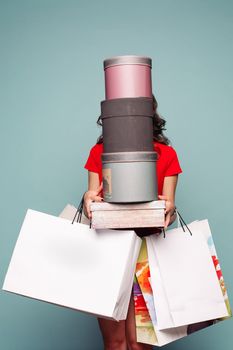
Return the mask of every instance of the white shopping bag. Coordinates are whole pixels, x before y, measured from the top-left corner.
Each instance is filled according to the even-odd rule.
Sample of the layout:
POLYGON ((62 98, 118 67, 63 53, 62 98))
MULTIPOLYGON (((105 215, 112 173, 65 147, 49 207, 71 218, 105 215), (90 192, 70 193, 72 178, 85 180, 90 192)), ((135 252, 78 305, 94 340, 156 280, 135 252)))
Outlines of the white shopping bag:
POLYGON ((10 262, 3 286, 4 290, 82 311, 103 317, 118 320, 126 319, 129 301, 132 288, 133 279, 136 262, 141 243, 141 239, 131 230, 100 230, 90 229, 87 225, 75 222, 73 224, 69 220, 28 209, 10 262))
MULTIPOLYGON (((136 277, 134 281, 135 318, 136 324, 137 341, 140 342, 158 346, 162 346, 186 336, 197 331, 215 324, 228 318, 232 315, 226 288, 212 237, 209 225, 208 224, 208 220, 204 220, 199 222, 194 222, 195 226, 200 224, 207 243, 209 250, 216 272, 228 312, 228 316, 223 318, 190 324, 178 327, 159 330, 157 327, 157 311, 154 305, 153 291, 151 287, 151 273, 148 258, 147 247, 145 238, 143 238, 139 255, 136 266, 136 277)), ((158 294, 159 290, 158 288, 161 283, 157 283, 155 293, 158 294)), ((188 226, 192 228, 193 223, 188 226)), ((159 269, 157 271, 159 274, 159 269)))
POLYGON ((229 315, 224 298, 205 235, 206 227, 206 220, 187 225, 192 231, 192 236, 188 232, 183 232, 182 228, 168 230, 165 239, 162 235, 158 236, 153 235, 146 238, 151 276, 151 283, 156 314, 157 330, 179 327, 204 321, 218 319, 229 315))

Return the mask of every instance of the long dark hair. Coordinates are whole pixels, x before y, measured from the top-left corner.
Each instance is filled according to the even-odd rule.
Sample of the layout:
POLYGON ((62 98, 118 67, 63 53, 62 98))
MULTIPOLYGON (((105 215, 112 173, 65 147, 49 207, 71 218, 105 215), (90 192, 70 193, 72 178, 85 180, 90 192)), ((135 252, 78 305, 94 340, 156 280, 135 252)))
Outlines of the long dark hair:
MULTIPOLYGON (((158 105, 157 100, 156 100, 154 95, 152 95, 153 99, 153 112, 154 110, 153 119, 153 140, 160 143, 167 145, 171 144, 170 143, 169 139, 163 134, 163 131, 166 130, 165 127, 166 121, 158 114, 157 109, 158 105)), ((103 143, 103 134, 101 134, 98 138, 96 143, 99 144, 103 143)), ((97 122, 98 127, 99 126, 102 126, 102 120, 100 115, 97 121, 97 122)))

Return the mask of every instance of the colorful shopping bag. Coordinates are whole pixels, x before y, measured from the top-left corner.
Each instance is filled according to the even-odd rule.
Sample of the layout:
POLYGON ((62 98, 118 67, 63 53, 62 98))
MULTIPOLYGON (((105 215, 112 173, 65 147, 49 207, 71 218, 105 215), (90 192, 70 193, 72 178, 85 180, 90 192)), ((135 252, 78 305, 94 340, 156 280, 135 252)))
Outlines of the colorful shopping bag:
MULTIPOLYGON (((160 269, 157 260, 156 262, 156 269, 153 268, 150 270, 147 252, 147 247, 144 239, 140 252, 136 267, 136 280, 134 284, 135 313, 136 321, 137 337, 138 341, 160 346, 180 338, 211 325, 231 316, 230 306, 223 278, 218 260, 209 225, 207 220, 203 220, 201 221, 196 221, 189 225, 190 230, 194 233, 197 229, 201 231, 206 243, 208 244, 208 249, 215 272, 219 285, 225 305, 227 311, 226 312, 225 316, 216 319, 206 320, 177 327, 161 330, 158 326, 157 314, 157 310, 154 304, 154 295, 157 293, 163 293, 162 307, 166 309, 169 300, 166 294, 166 290, 163 285, 163 280, 161 277, 160 269), (137 307, 137 300, 139 295, 143 296, 146 308, 143 315, 146 315, 146 309, 148 317, 150 317, 150 325, 149 322, 142 327, 143 323, 139 321, 139 311, 137 307), (154 294, 151 285, 151 270, 161 278, 157 278, 157 284, 154 288, 154 294), (154 334, 151 331, 153 324, 154 334)), ((166 235, 166 238, 175 231, 169 230, 166 235)), ((147 243, 151 240, 152 237, 146 237, 147 243)), ((169 259, 169 250, 167 250, 167 259, 169 259)), ((154 265, 155 264, 155 260, 152 260, 154 265)), ((184 282, 185 280, 185 276, 183 276, 184 282)))
POLYGON ((180 327, 172 329, 164 330, 157 330, 157 319, 156 310, 154 306, 153 292, 151 287, 150 278, 150 270, 146 243, 146 239, 144 237, 141 247, 136 267, 134 285, 133 291, 134 295, 135 317, 136 327, 137 341, 140 342, 158 346, 162 346, 187 335, 186 331, 187 327, 180 327))

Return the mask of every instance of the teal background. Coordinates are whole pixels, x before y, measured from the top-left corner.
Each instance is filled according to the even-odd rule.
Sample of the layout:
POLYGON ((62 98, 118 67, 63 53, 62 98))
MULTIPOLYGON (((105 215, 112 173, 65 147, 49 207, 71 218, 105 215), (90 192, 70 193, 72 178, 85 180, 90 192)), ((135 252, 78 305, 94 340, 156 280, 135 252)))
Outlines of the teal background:
MULTIPOLYGON (((0 0, 0 93, 1 99, 0 108, 1 192, 0 281, 2 285, 26 210, 30 208, 56 215, 69 203, 78 204, 82 193, 87 189, 87 172, 83 167, 91 148, 101 131, 96 122, 100 112, 100 101, 104 99, 104 77, 102 63, 104 59, 115 55, 134 54, 150 56, 153 60, 153 89, 159 104, 159 112, 167 121, 167 134, 178 154, 183 171, 179 179, 176 202, 187 221, 209 218, 231 302, 233 289, 232 272, 232 182, 233 176, 232 153, 233 43, 233 1, 197 0, 193 1, 177 0, 112 1, 32 0, 0 0)), ((75 311, 0 291, 0 348, 6 350, 46 350, 103 349, 102 340, 95 318, 75 311)), ((232 349, 232 318, 167 346, 168 349, 232 349)))

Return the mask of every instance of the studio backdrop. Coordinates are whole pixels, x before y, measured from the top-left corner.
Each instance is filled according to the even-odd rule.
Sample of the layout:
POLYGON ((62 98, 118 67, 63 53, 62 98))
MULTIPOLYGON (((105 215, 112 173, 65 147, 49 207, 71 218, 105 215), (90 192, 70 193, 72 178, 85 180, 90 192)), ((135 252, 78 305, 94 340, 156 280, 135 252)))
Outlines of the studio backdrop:
MULTIPOLYGON (((153 91, 158 103, 158 112, 166 121, 166 134, 177 152, 183 172, 179 177, 175 202, 187 221, 209 219, 231 304, 233 287, 232 270, 232 201, 233 195, 232 134, 233 120, 232 116, 233 2, 225 0, 175 0, 116 1, 50 0, 0 0, 0 97, 0 139, 1 165, 0 184, 1 188, 0 273, 1 287, 27 208, 58 216, 67 203, 77 206, 88 184, 87 172, 84 168, 90 149, 95 143, 101 131, 96 122, 100 114, 100 103, 104 98, 103 59, 118 55, 142 55, 151 57, 153 61, 152 80, 153 91)), ((6 350, 103 350, 102 339, 96 318, 80 312, 6 292, 0 290, 0 348, 6 350)), ((232 320, 230 319, 184 338, 165 347, 171 349, 232 349, 232 320)))

